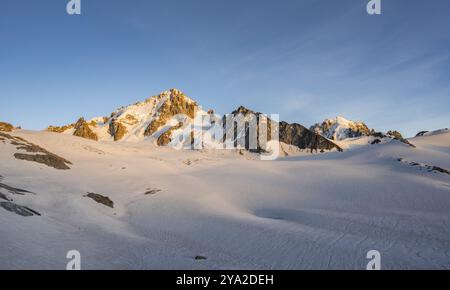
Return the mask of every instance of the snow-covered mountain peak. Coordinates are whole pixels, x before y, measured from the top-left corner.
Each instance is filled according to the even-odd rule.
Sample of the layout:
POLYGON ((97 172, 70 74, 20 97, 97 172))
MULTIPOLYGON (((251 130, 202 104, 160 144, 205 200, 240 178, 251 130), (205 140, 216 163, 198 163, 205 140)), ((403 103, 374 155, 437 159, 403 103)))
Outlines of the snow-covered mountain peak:
POLYGON ((344 139, 370 135, 371 130, 367 126, 364 122, 354 121, 349 120, 342 116, 338 116, 331 119, 327 119, 321 123, 317 123, 309 129, 329 139, 339 141, 344 139))
POLYGON ((150 138, 169 121, 174 117, 178 115, 185 115, 192 119, 194 116, 194 111, 200 109, 197 103, 192 99, 187 96, 181 91, 177 89, 171 89, 146 99, 146 100, 127 106, 121 107, 111 113, 109 117, 96 117, 86 122, 82 117, 75 123, 59 127, 51 126, 47 128, 47 131, 69 134, 94 140, 113 141, 141 141, 145 139, 150 138))

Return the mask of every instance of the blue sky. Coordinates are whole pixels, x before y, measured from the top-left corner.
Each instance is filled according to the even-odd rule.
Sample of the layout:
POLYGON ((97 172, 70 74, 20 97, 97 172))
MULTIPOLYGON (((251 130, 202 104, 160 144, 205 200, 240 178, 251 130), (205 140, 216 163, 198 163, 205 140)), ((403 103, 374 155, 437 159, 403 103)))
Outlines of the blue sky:
POLYGON ((64 9, 68 0, 0 0, 0 119, 30 129, 42 129, 51 124, 58 125, 74 122, 80 115, 88 118, 107 115, 118 107, 139 101, 170 88, 179 88, 206 108, 213 108, 220 113, 226 113, 241 105, 266 113, 279 113, 281 119, 309 126, 326 118, 342 115, 350 119, 361 120, 378 130, 398 129, 409 137, 422 130, 450 127, 450 0, 382 0, 382 16, 369 16, 364 8, 369 0, 169 0, 159 1, 137 0, 82 0, 82 16, 69 16, 64 9))

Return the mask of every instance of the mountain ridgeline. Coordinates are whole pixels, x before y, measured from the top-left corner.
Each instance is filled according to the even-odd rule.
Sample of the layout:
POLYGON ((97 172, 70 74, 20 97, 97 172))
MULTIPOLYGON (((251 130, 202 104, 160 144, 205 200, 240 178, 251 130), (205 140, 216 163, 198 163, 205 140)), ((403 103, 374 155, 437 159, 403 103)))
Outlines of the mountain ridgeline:
MULTIPOLYGON (((204 111, 199 104, 179 90, 172 89, 129 106, 122 107, 111 113, 109 117, 98 117, 91 120, 80 119, 75 123, 62 126, 48 126, 47 131, 72 135, 96 141, 105 141, 128 142, 151 141, 160 146, 165 146, 169 145, 177 147, 195 146, 196 133, 192 130, 186 139, 186 132, 194 125, 194 119, 197 115, 209 117, 213 125, 222 121, 224 132, 231 129, 226 124, 226 116, 216 116, 213 110, 204 111)), ((315 152, 336 151, 343 151, 338 142, 346 139, 364 136, 371 136, 382 139, 390 136, 370 129, 363 123, 350 121, 338 116, 336 119, 329 119, 308 128, 296 123, 278 122, 279 145, 287 145, 303 151, 315 152)), ((260 152, 265 150, 259 143, 259 131, 257 148, 250 148, 248 139, 249 129, 246 122, 245 132, 234 132, 234 143, 239 138, 246 135, 245 148, 260 152)), ((241 106, 230 114, 234 116, 241 113, 247 123, 247 116, 255 116, 260 120, 263 115, 241 106)), ((274 121, 267 119, 268 141, 272 140, 270 130, 276 127, 271 125, 274 121)), ((204 143, 201 148, 217 148, 210 144, 204 143)), ((397 139, 404 140, 400 133, 397 139)), ((218 139, 225 138, 225 134, 218 139)))

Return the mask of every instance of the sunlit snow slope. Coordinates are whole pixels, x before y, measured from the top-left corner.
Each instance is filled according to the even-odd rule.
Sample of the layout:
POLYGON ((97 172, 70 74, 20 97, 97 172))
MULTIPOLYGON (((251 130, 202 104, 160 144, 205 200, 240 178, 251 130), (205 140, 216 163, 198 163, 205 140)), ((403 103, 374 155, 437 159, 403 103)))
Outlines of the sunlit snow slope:
POLYGON ((260 161, 257 155, 245 152, 243 156, 231 151, 180 151, 147 143, 97 142, 68 135, 48 132, 16 131, 9 134, 21 138, 71 162, 69 170, 59 170, 44 164, 15 158, 14 154, 20 151, 8 139, 0 140, 0 224, 0 269, 65 269, 67 251, 80 250, 82 269, 365 269, 367 262, 366 255, 369 250, 380 250, 383 269, 450 269, 450 175, 444 171, 450 169, 450 133, 446 130, 409 140, 417 149, 397 141, 328 154, 288 157, 274 161, 260 161), (115 204, 112 208, 87 197, 90 192, 109 198, 115 204), (18 214, 22 209, 31 216, 18 214), (195 259, 198 255, 207 259, 195 259))

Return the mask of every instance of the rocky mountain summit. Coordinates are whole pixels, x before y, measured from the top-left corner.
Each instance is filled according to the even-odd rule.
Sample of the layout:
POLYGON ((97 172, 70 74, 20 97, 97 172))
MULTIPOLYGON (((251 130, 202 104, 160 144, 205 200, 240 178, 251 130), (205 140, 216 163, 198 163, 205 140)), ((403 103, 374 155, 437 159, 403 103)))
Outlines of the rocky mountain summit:
MULTIPOLYGON (((198 107, 197 103, 190 99, 176 88, 151 97, 142 102, 139 102, 129 106, 122 107, 111 113, 109 117, 100 117, 87 121, 81 117, 76 123, 63 126, 49 126, 46 131, 69 134, 88 139, 99 141, 141 141, 145 139, 152 138, 156 140, 164 133, 170 129, 169 123, 173 121, 172 119, 182 114, 192 119, 194 118, 194 112, 198 107)), ((166 134, 167 139, 171 138, 170 134, 166 134)), ((167 142, 159 142, 165 145, 167 142)), ((179 120, 184 122, 187 120, 179 120)))

